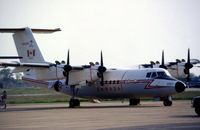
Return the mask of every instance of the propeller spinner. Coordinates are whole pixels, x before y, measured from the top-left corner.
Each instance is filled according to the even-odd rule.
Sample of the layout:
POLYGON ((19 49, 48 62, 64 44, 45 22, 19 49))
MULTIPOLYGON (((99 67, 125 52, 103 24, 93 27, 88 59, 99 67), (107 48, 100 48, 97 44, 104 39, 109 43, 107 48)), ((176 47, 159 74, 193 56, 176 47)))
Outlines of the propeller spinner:
POLYGON ((164 49, 162 52, 162 56, 161 65, 158 67, 161 68, 168 70, 167 69, 167 68, 164 63, 164 49))

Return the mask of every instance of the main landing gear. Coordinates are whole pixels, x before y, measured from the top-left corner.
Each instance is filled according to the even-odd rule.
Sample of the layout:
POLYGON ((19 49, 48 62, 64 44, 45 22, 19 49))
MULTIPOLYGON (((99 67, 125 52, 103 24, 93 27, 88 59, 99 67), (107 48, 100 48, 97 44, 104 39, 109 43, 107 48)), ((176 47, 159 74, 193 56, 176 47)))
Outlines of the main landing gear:
POLYGON ((140 99, 130 98, 129 101, 129 105, 131 106, 135 106, 139 104, 140 104, 140 99))
POLYGON ((80 106, 80 102, 79 99, 75 99, 75 97, 78 91, 78 88, 75 88, 75 86, 71 86, 72 96, 72 97, 69 102, 69 108, 73 108, 78 107, 80 106))
POLYGON ((74 99, 72 97, 69 102, 69 108, 73 108, 81 106, 80 105, 80 101, 78 99, 74 99))
POLYGON ((172 106, 172 100, 171 96, 167 96, 169 97, 165 97, 163 100, 163 105, 166 106, 172 106))

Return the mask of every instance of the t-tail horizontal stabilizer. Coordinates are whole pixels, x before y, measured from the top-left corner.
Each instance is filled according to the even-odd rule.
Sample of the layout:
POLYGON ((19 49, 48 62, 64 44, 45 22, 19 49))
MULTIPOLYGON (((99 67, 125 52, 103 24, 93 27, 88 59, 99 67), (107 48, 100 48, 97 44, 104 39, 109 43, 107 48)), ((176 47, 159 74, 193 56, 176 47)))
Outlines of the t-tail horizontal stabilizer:
POLYGON ((0 59, 22 59, 24 57, 18 56, 0 56, 0 59))
POLYGON ((55 29, 32 29, 27 27, 25 28, 0 28, 0 33, 14 33, 13 36, 13 37, 17 51, 18 55, 24 57, 19 61, 22 63, 46 63, 39 48, 35 39, 33 35, 33 33, 52 33, 58 31, 62 31, 59 28, 55 29))
MULTIPOLYGON (((0 28, 0 33, 14 33, 22 31, 25 31, 28 27, 24 28, 0 28)), ((53 33, 58 31, 62 31, 61 30, 60 28, 52 29, 39 29, 31 28, 31 31, 34 33, 53 33)))

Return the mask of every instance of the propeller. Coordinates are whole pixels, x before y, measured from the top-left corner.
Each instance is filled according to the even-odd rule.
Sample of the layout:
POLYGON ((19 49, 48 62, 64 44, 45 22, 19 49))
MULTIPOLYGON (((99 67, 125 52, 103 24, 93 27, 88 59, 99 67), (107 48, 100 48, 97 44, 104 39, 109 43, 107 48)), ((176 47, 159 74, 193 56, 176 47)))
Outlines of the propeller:
POLYGON ((105 66, 104 68, 103 61, 103 55, 101 50, 101 55, 100 62, 101 60, 100 65, 98 68, 98 74, 101 79, 101 82, 100 83, 102 87, 104 84, 104 77, 103 73, 107 70, 105 66))
POLYGON ((167 69, 167 68, 164 63, 164 49, 162 52, 162 56, 161 65, 158 67, 161 68, 168 70, 167 69))
POLYGON ((72 65, 71 67, 70 62, 69 51, 68 49, 67 59, 67 63, 64 67, 63 75, 67 78, 66 79, 65 84, 68 85, 69 79, 69 73, 72 69, 72 65))
POLYGON ((190 50, 188 47, 188 51, 187 62, 185 65, 184 73, 187 74, 187 82, 191 81, 190 80, 190 70, 193 66, 193 64, 191 64, 190 59, 190 50))
POLYGON ((55 61, 56 75, 57 80, 54 84, 53 86, 55 90, 55 91, 59 92, 60 81, 58 77, 58 65, 60 65, 60 62, 59 61, 55 61))

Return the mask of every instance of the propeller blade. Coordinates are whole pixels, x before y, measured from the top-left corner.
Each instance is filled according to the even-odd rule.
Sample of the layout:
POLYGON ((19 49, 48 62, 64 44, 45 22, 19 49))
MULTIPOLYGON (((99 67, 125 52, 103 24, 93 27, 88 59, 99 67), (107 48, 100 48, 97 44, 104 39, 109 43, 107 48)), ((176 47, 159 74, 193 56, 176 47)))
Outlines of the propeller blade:
POLYGON ((164 66, 164 50, 162 50, 162 58, 161 65, 164 66))
POLYGON ((185 65, 185 71, 183 72, 187 72, 184 74, 187 74, 187 82, 191 81, 190 80, 190 70, 193 66, 193 64, 191 64, 190 59, 190 49, 188 48, 187 62, 185 65))
POLYGON ((188 70, 187 81, 188 83, 190 80, 190 70, 188 70))
POLYGON ((190 49, 188 47, 188 52, 187 63, 190 64, 190 49))
POLYGON ((100 82, 101 86, 104 86, 104 76, 102 72, 101 77, 101 84, 100 82))
POLYGON ((101 60, 100 66, 98 68, 98 73, 101 75, 99 77, 101 78, 101 82, 100 83, 102 87, 104 84, 104 77, 103 73, 106 71, 106 67, 103 66, 103 54, 101 50, 100 62, 101 60))
POLYGON ((103 66, 103 55, 101 50, 101 66, 103 66))
POLYGON ((69 79, 69 72, 66 72, 66 77, 65 84, 68 85, 69 79))
MULTIPOLYGON (((67 69, 65 70, 66 71, 66 80, 65 83, 67 86, 69 81, 69 73, 67 69), (66 70, 67 70, 67 71, 66 70)), ((67 54, 67 66, 69 66, 70 63, 70 58, 69 57, 70 54, 69 54, 69 49, 68 49, 68 54, 67 54)), ((67 68, 67 67, 66 67, 67 68)))
POLYGON ((164 63, 164 51, 163 49, 162 54, 161 65, 159 67, 167 70, 167 68, 164 63))
POLYGON ((68 49, 67 60, 67 65, 71 64, 70 63, 69 52, 69 51, 68 49))
POLYGON ((69 79, 69 73, 72 69, 71 65, 70 64, 70 54, 68 49, 67 59, 67 63, 64 67, 63 70, 64 68, 63 74, 66 78, 65 84, 68 85, 69 79))

